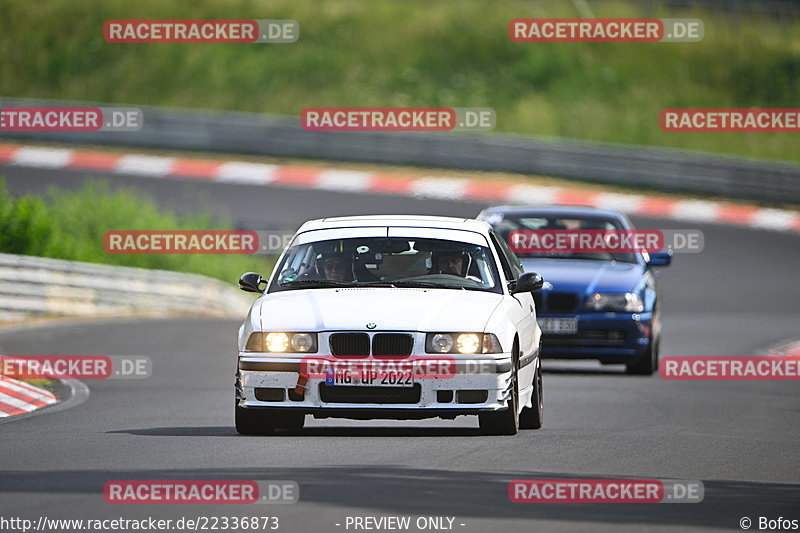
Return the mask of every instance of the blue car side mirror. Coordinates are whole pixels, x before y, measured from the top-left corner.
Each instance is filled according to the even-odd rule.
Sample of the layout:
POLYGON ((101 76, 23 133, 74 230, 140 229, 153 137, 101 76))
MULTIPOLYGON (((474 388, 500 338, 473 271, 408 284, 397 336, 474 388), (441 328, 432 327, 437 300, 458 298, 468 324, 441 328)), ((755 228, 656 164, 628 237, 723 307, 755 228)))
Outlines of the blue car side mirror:
POLYGON ((647 266, 651 267, 654 266, 669 266, 671 263, 673 252, 670 250, 663 252, 653 252, 649 253, 649 259, 647 262, 647 266))

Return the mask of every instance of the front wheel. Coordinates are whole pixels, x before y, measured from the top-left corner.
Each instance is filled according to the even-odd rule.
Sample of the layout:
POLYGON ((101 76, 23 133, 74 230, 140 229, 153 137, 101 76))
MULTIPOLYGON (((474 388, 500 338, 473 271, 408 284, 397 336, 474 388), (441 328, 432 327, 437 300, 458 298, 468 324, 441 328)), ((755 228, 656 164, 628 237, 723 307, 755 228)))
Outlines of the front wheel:
POLYGON ((512 371, 510 396, 507 402, 507 408, 503 411, 483 413, 479 413, 479 425, 481 432, 485 435, 517 435, 520 425, 518 410, 518 360, 517 360, 512 371))
POLYGON ((543 398, 541 362, 539 362, 534 380, 534 388, 532 396, 532 408, 524 407, 519 418, 519 427, 522 429, 540 429, 543 424, 543 398))
POLYGON ((270 435, 274 434, 276 427, 275 422, 268 411, 257 409, 246 409, 239 406, 237 400, 235 408, 235 425, 238 433, 244 435, 270 435))
POLYGON ((659 361, 660 339, 651 339, 647 351, 638 359, 634 362, 626 365, 626 373, 634 375, 651 375, 658 369, 659 361))
POLYGON ((277 429, 296 430, 302 429, 304 425, 305 415, 301 412, 276 412, 271 409, 246 409, 238 406, 238 401, 235 410, 235 420, 237 432, 244 435, 273 435, 277 429))

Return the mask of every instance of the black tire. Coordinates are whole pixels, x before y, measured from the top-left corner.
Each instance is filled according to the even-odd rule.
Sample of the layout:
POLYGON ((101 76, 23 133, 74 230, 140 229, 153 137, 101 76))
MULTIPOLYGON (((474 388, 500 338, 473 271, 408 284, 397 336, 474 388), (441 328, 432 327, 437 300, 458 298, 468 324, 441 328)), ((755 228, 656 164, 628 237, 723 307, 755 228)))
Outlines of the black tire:
MULTIPOLYGON (((512 373, 511 396, 507 403, 507 408, 502 411, 483 413, 479 413, 479 426, 483 435, 517 435, 520 425, 519 415, 517 409, 519 398, 518 375, 519 361, 517 356, 514 361, 514 365, 512 373)), ((515 342, 513 353, 517 353, 518 350, 515 342)))
POLYGON ((523 408, 519 418, 519 425, 520 429, 540 429, 543 424, 543 399, 542 376, 541 361, 539 361, 537 368, 536 374, 534 378, 532 400, 533 407, 529 408, 527 407, 523 408))
POLYGON ((634 362, 626 365, 626 373, 633 375, 651 375, 658 369, 659 363, 660 339, 656 339, 650 341, 647 351, 638 359, 634 362))
POLYGON ((239 406, 237 401, 235 408, 235 425, 238 433, 244 435, 273 435, 276 428, 275 422, 269 411, 258 409, 246 409, 239 406))
POLYGON ((273 415, 274 424, 277 429, 298 430, 304 427, 305 414, 301 412, 287 412, 285 413, 277 413, 273 415))

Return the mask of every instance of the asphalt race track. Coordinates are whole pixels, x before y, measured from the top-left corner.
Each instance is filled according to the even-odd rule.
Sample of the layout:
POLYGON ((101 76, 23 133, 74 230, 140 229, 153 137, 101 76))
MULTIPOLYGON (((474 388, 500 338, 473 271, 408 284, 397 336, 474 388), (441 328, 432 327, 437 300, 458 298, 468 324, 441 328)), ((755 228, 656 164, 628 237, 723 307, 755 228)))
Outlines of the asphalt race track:
MULTIPOLYGON (((87 381, 90 397, 72 408, 0 424, 0 514, 5 516, 63 518, 243 516, 279 516, 281 531, 345 531, 346 516, 453 516, 455 531, 474 532, 740 530, 739 520, 747 515, 757 531, 758 517, 800 519, 800 386, 797 381, 676 381, 623 375, 621 367, 584 362, 545 361, 545 428, 511 437, 481 437, 473 417, 416 422, 307 420, 305 429, 272 437, 238 437, 233 427, 233 385, 236 321, 179 319, 115 321, 42 326, 0 334, 0 351, 9 354, 76 354, 149 355, 154 361, 153 377, 142 381, 87 381), (127 479, 198 479, 293 480, 300 484, 300 501, 290 506, 106 505, 101 492, 106 481, 127 479), (705 501, 695 504, 513 504, 506 493, 511 479, 563 478, 699 479, 705 483, 705 501)), ((661 356, 759 355, 771 346, 800 336, 797 287, 800 241, 795 235, 730 227, 636 218, 638 228, 699 228, 706 234, 703 253, 678 255, 662 276, 664 333, 661 356)), ((473 217, 484 205, 480 203, 157 179, 110 177, 109 182, 139 187, 165 206, 181 211, 209 205, 251 226, 294 229, 305 219, 347 214, 422 213, 473 217)), ((87 173, 0 166, 12 193, 42 192, 52 184, 74 189, 87 177, 87 173)))

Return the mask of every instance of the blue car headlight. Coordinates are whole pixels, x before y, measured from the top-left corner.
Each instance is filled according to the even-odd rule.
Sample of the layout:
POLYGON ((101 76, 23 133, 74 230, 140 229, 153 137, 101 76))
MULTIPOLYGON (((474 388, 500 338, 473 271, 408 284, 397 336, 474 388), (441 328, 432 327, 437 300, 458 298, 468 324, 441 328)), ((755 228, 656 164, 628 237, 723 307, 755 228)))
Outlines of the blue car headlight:
POLYGON ((638 294, 627 292, 625 293, 596 293, 589 296, 586 301, 586 307, 591 310, 600 311, 608 311, 631 312, 637 313, 644 311, 644 304, 638 294))

